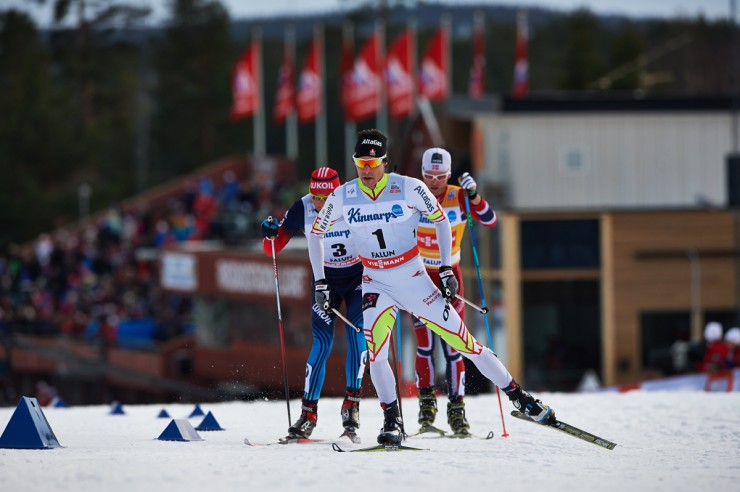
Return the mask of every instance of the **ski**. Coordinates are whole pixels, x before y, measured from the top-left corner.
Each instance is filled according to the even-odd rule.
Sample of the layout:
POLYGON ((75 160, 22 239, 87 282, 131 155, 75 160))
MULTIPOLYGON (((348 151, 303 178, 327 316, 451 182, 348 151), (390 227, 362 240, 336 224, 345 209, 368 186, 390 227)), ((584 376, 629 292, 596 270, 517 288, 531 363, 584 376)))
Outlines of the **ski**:
POLYGON ((359 444, 361 443, 361 439, 360 438, 355 431, 347 430, 345 430, 339 437, 339 439, 346 438, 350 441, 355 444, 359 444))
POLYGON ((281 444, 309 444, 327 442, 326 440, 318 439, 305 438, 296 436, 289 436, 291 435, 281 438, 279 438, 278 443, 281 444))
MULTIPOLYGON (((572 436, 591 443, 611 451, 617 444, 580 429, 571 425, 556 419, 548 424, 537 424, 553 428, 572 436)), ((510 413, 514 417, 532 423, 536 423, 521 412, 515 410, 510 413)))
POLYGON ((391 444, 379 444, 374 446, 356 449, 343 449, 337 443, 332 443, 332 448, 338 452, 386 452, 409 451, 426 451, 427 449, 413 447, 400 444, 395 445, 391 444))
POLYGON ((281 438, 277 441, 270 442, 252 443, 249 439, 245 437, 244 440, 244 444, 253 447, 261 447, 275 445, 300 444, 315 444, 328 443, 332 441, 321 439, 295 438, 284 437, 286 438, 281 438))
POLYGON ((409 437, 414 437, 426 434, 436 434, 440 436, 440 437, 445 436, 446 433, 447 432, 432 425, 423 425, 419 430, 419 431, 415 433, 410 435, 409 437))
POLYGON ((467 432, 463 433, 458 433, 446 434, 442 437, 453 439, 475 439, 488 440, 492 439, 495 435, 493 431, 489 431, 488 435, 482 436, 467 432))

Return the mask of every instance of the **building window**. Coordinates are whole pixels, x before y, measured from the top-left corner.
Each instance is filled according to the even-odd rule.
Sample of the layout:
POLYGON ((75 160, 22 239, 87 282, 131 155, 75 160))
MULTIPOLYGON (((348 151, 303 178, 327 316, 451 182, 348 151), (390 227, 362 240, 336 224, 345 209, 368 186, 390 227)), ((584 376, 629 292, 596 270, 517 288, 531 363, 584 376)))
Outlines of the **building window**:
POLYGON ((533 390, 562 391, 575 391, 587 370, 593 370, 601 374, 601 331, 600 286, 597 280, 565 281, 529 281, 522 284, 524 374, 527 386, 533 390))
POLYGON ((583 220, 522 220, 521 225, 521 266, 523 270, 542 269, 587 268, 600 268, 599 220, 595 219, 583 220))
POLYGON ((568 176, 582 176, 587 174, 589 170, 587 160, 584 151, 577 148, 569 148, 561 151, 561 161, 560 166, 562 173, 568 176))

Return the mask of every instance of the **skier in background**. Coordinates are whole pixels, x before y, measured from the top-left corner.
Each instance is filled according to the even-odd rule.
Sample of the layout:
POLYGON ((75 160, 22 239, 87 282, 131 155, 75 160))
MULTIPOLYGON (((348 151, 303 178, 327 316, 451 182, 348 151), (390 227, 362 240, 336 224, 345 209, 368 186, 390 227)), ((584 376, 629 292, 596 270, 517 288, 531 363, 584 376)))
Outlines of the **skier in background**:
MULTIPOLYGON (((326 268, 326 278, 332 289, 332 305, 338 307, 344 299, 348 318, 355 326, 362 327, 361 284, 362 267, 348 227, 339 221, 325 237, 325 252, 322 263, 326 268)), ((289 427, 287 441, 309 438, 317 424, 317 407, 325 377, 326 363, 333 345, 334 322, 336 317, 334 313, 325 311, 312 302, 311 313, 313 343, 306 365, 306 374, 301 414, 297 421, 289 427)), ((264 253, 271 257, 273 242, 276 255, 299 230, 307 234, 315 218, 326 202, 327 196, 340 184, 337 171, 328 167, 323 167, 313 171, 310 182, 310 193, 294 202, 279 225, 271 217, 262 222, 264 253)), ((359 442, 356 431, 360 424, 359 413, 360 393, 366 358, 366 345, 363 333, 345 326, 348 349, 346 361, 346 394, 341 410, 342 423, 345 429, 343 435, 355 442, 359 442)))
MULTIPOLYGON (((497 219, 495 212, 477 192, 477 183, 467 171, 460 178, 461 186, 447 185, 451 172, 451 156, 447 150, 440 148, 428 148, 422 156, 422 179, 439 203, 450 223, 452 230, 451 268, 459 287, 459 295, 464 295, 463 280, 460 266, 461 246, 466 227, 467 211, 465 200, 466 194, 469 201, 472 218, 486 227, 495 227, 497 219)), ((433 425, 437 411, 437 403, 434 391, 435 381, 434 352, 436 337, 426 324, 413 317, 417 346, 415 364, 419 403, 418 421, 421 426, 420 433, 437 430, 433 425)), ((468 435, 470 427, 465 415, 464 397, 465 393, 465 365, 462 355, 440 338, 440 342, 445 359, 448 402, 447 409, 447 420, 454 434, 462 436, 468 435)), ((436 284, 440 283, 439 270, 442 263, 435 225, 422 214, 417 231, 418 248, 427 273, 436 284)), ((455 297, 450 303, 464 322, 465 304, 455 297)))

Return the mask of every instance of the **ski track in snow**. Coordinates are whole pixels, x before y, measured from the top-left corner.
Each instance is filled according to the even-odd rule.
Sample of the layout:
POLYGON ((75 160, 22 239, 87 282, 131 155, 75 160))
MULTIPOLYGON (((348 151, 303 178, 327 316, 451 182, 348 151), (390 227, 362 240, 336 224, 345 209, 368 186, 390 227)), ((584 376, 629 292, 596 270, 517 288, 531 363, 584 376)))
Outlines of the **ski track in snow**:
MULTIPOLYGON (((163 407, 175 418, 187 418, 194 404, 124 405, 125 415, 110 415, 110 406, 44 408, 44 414, 63 448, 47 450, 0 450, 0 489, 4 492, 49 490, 77 492, 174 490, 208 492, 212 490, 362 492, 390 486, 395 490, 511 491, 516 490, 581 491, 679 491, 728 492, 740 489, 740 393, 660 392, 580 394, 546 393, 535 395, 553 407, 561 420, 619 444, 612 452, 553 430, 517 420, 508 415, 513 408, 506 398, 502 400, 509 437, 504 439, 496 395, 467 396, 467 414, 473 432, 482 436, 493 430, 497 436, 491 440, 466 440, 414 437, 405 443, 431 451, 395 453, 335 453, 328 444, 245 446, 243 438, 259 444, 275 442, 286 433, 288 422, 285 401, 205 403, 200 407, 212 412, 225 431, 199 433, 204 442, 172 442, 156 440, 171 420, 155 418, 163 407)), ((342 432, 339 414, 341 398, 323 398, 319 405, 319 424, 312 437, 333 440, 342 432)), ((383 419, 377 400, 367 398, 361 402, 361 445, 341 444, 347 448, 373 445, 383 419)), ((407 431, 416 432, 417 399, 403 399, 407 431)), ((446 397, 440 396, 437 425, 446 430, 446 397)), ((15 408, 0 408, 0 426, 4 430, 15 408)), ((295 421, 300 410, 300 400, 291 400, 291 416, 295 421)), ((188 419, 196 427, 202 416, 188 419)))

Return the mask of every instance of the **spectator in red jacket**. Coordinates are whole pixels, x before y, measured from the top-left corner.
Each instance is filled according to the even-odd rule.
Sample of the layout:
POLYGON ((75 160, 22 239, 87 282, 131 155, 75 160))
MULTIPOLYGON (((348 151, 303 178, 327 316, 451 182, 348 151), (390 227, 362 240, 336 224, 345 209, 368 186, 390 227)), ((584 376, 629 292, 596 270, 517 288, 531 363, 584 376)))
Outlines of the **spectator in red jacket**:
POLYGON ((740 367, 740 327, 733 327, 727 331, 724 338, 726 347, 728 352, 727 359, 726 359, 728 367, 740 367))
POLYGON ((701 370, 705 372, 713 372, 725 368, 728 351, 722 339, 723 333, 722 325, 718 322, 708 322, 704 331, 704 336, 707 346, 701 366, 701 370))

